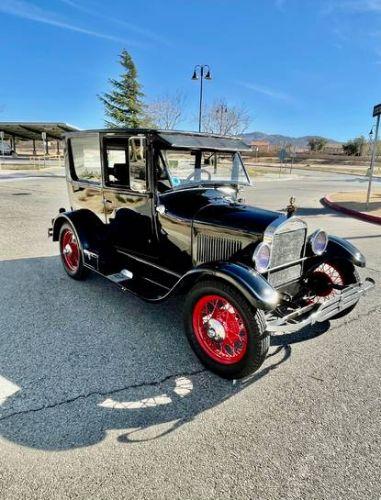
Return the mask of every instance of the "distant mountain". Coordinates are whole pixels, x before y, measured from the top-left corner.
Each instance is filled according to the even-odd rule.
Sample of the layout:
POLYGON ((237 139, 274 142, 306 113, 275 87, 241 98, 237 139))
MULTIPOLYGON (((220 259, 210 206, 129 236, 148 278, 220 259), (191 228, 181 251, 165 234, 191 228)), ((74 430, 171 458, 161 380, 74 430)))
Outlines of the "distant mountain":
MULTIPOLYGON (((248 133, 242 134, 242 136, 246 142, 257 141, 266 141, 273 145, 279 145, 292 144, 293 146, 302 148, 308 146, 308 141, 316 136, 293 137, 275 134, 268 134, 260 132, 252 132, 248 133)), ((340 144, 340 142, 329 138, 325 138, 329 143, 340 144)))

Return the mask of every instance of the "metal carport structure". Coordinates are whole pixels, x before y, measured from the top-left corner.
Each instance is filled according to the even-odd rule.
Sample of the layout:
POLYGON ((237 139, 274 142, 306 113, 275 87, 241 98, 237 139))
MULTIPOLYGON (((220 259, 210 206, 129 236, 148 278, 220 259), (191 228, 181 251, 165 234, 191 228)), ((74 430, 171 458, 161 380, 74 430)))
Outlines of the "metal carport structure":
POLYGON ((59 153, 59 146, 60 142, 63 138, 65 133, 78 130, 79 129, 69 124, 58 122, 0 122, 0 141, 8 140, 10 141, 11 149, 16 152, 16 140, 18 139, 24 141, 33 141, 33 154, 36 154, 36 140, 44 142, 45 149, 45 153, 49 154, 48 145, 48 141, 57 141, 57 153, 59 153))

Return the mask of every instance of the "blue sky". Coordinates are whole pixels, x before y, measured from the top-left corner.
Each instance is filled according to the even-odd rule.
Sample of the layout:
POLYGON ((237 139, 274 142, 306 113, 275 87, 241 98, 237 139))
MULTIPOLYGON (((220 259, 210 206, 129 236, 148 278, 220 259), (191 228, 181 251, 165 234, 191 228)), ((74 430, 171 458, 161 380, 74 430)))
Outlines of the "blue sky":
POLYGON ((117 57, 123 47, 129 50, 135 60, 147 100, 180 90, 187 95, 187 112, 182 127, 195 128, 198 92, 198 83, 190 80, 194 65, 198 63, 209 63, 214 79, 206 84, 206 102, 225 97, 229 103, 247 106, 253 119, 249 129, 297 136, 315 134, 342 140, 361 134, 367 135, 372 124, 371 111, 373 105, 381 101, 381 0, 108 0, 0 0, 1 39, 0 120, 64 121, 82 128, 103 127, 103 108, 96 95, 108 89, 108 78, 119 76, 117 57))

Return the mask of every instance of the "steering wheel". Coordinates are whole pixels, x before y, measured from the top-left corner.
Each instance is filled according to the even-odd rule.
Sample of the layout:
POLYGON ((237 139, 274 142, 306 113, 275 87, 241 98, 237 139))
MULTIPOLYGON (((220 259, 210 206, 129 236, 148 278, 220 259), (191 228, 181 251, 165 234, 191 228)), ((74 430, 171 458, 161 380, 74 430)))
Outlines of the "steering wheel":
MULTIPOLYGON (((211 179, 211 175, 209 171, 203 168, 200 168, 200 172, 204 172, 206 173, 208 177, 208 181, 212 180, 211 179)), ((195 171, 188 175, 188 176, 185 180, 186 182, 191 180, 195 175, 196 171, 195 171)))

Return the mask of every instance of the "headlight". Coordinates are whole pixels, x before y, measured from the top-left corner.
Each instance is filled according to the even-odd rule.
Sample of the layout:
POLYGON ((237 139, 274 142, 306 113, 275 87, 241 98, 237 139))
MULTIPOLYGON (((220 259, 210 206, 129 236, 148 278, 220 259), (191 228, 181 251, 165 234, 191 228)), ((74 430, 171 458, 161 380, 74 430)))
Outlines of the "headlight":
POLYGON ((310 240, 311 248, 314 254, 318 255, 322 255, 326 249, 328 242, 328 237, 326 232, 321 230, 318 230, 312 234, 310 238, 310 240))
POLYGON ((259 272, 264 272, 269 268, 271 254, 271 250, 270 246, 266 243, 261 242, 256 248, 253 255, 253 260, 255 264, 256 270, 259 272))

